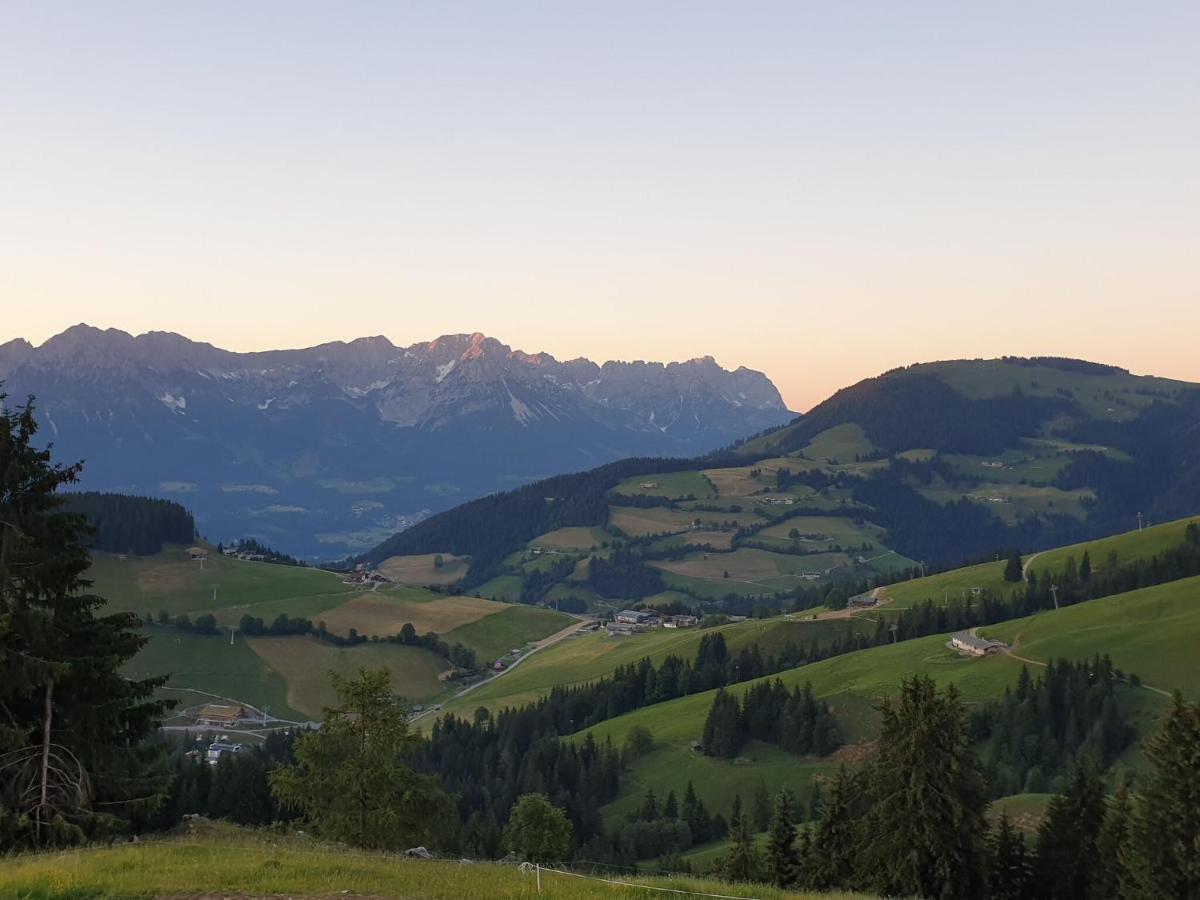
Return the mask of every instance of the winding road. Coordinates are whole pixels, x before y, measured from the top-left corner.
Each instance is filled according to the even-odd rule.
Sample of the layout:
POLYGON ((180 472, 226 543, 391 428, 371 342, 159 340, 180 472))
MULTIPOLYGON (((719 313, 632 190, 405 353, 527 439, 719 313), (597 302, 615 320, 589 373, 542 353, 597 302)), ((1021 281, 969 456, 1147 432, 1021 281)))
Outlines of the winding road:
POLYGON ((577 616, 577 621, 556 633, 534 643, 533 647, 506 668, 489 677, 468 686, 454 695, 443 703, 434 705, 411 717, 409 721, 415 721, 432 713, 439 712, 446 703, 452 702, 468 694, 485 685, 489 685, 513 671, 527 659, 536 653, 571 636, 587 625, 599 620, 592 617, 577 616))

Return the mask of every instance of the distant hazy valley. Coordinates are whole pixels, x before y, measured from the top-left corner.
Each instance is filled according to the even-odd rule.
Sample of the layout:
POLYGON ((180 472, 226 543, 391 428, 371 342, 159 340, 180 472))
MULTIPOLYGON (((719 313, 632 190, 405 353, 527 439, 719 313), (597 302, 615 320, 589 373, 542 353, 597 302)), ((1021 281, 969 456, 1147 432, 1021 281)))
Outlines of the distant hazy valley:
POLYGON ((84 488, 177 498, 193 511, 203 532, 215 540, 253 536, 300 556, 330 559, 365 550, 426 516, 478 496, 627 456, 692 456, 792 419, 768 377, 744 368, 727 372, 708 357, 678 363, 559 361, 545 354, 527 354, 480 334, 447 336, 404 348, 378 336, 302 349, 237 354, 170 333, 131 334, 79 325, 35 347, 20 338, 0 346, 0 376, 10 406, 36 394, 44 439, 54 441, 58 459, 86 459, 84 488))

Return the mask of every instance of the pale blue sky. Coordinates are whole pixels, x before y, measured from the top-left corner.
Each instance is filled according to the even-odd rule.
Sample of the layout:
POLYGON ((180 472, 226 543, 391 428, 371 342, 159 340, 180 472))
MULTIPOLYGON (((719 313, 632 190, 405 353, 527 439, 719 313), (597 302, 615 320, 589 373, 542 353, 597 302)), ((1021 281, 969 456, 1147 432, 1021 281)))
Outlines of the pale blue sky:
POLYGON ((1200 4, 1099 3, 134 3, 0 3, 0 340, 21 335, 37 341, 79 320, 133 330, 169 329, 241 350, 382 333, 403 344, 445 332, 483 330, 526 350, 607 358, 683 358, 710 352, 724 364, 765 369, 800 409, 844 383, 916 359, 1020 353, 1071 353, 1200 381, 1194 338, 1200 328, 1200 4))

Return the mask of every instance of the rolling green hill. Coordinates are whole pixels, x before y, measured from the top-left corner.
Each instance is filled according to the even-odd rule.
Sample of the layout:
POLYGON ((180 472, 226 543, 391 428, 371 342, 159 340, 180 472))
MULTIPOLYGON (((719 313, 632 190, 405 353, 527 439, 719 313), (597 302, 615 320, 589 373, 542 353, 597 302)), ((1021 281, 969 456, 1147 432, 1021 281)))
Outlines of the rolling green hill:
POLYGON ((1097 653, 1107 653, 1118 667, 1137 675, 1145 685, 1167 692, 1179 689, 1189 698, 1200 698, 1200 665, 1196 665, 1196 650, 1200 636, 1200 577, 1194 577, 1050 611, 980 629, 981 633, 1009 643, 1017 655, 1041 662, 1060 657, 1081 658, 1097 653))
MULTIPOLYGON (((690 780, 701 797, 715 809, 725 809, 736 793, 747 799, 761 780, 773 791, 786 784, 804 798, 813 778, 828 776, 844 760, 854 759, 854 745, 873 739, 878 723, 876 703, 896 691, 901 679, 920 673, 957 686, 968 704, 997 698, 1014 685, 1025 661, 1005 653, 983 658, 962 657, 947 646, 949 635, 934 636, 859 651, 792 669, 777 676, 788 688, 811 683, 816 695, 830 703, 849 746, 826 759, 792 756, 772 746, 750 743, 740 758, 732 762, 709 757, 690 748, 700 738, 715 692, 709 691, 647 707, 595 725, 571 739, 578 740, 589 733, 598 740, 610 739, 620 747, 636 725, 650 729, 655 748, 636 762, 606 814, 616 819, 630 810, 649 787, 661 797, 670 789, 681 795, 690 780)), ((1167 707, 1167 698, 1151 688, 1182 688, 1189 697, 1200 696, 1200 676, 1192 662, 1196 634, 1200 634, 1200 578, 1194 578, 1077 605, 982 630, 990 637, 1020 639, 1014 652, 1037 662, 1060 658, 1082 660, 1107 652, 1118 667, 1140 676, 1147 687, 1130 695, 1130 713, 1143 734, 1167 707)), ((739 697, 758 682, 751 681, 726 688, 739 697)))
MULTIPOLYGON (((1024 557, 1027 569, 1041 577, 1060 576, 1070 558, 1078 564, 1087 552, 1095 565, 1106 563, 1113 554, 1119 563, 1147 559, 1180 543, 1188 525, 1200 521, 1193 516, 1159 525, 1045 551, 1024 557)), ((939 603, 983 590, 1003 596, 1019 586, 1004 580, 1005 561, 1001 560, 952 570, 923 578, 900 582, 887 586, 883 592, 890 602, 889 609, 903 609, 928 599, 939 603)))
POLYGON ((611 637, 602 632, 582 633, 545 649, 523 663, 511 673, 463 696, 446 702, 441 713, 469 718, 477 708, 484 707, 494 712, 507 707, 515 707, 535 700, 557 687, 582 685, 606 676, 619 666, 630 665, 646 658, 657 664, 670 655, 691 660, 703 635, 718 632, 722 633, 731 652, 756 643, 765 654, 777 650, 789 641, 802 642, 866 630, 865 622, 851 620, 808 621, 801 619, 775 618, 736 623, 709 629, 657 629, 630 636, 611 637))
POLYGON ((456 685, 438 679, 450 666, 444 658, 423 647, 373 642, 340 648, 309 637, 235 636, 231 643, 229 630, 248 614, 270 625, 278 615, 324 622, 332 634, 347 635, 351 628, 363 636, 394 636, 409 622, 421 633, 434 630, 447 644, 461 643, 475 651, 483 666, 512 650, 557 633, 575 620, 552 610, 441 594, 415 587, 390 587, 373 591, 343 583, 341 575, 321 570, 225 558, 213 552, 203 563, 190 559, 186 546, 168 546, 160 553, 144 557, 95 554, 90 572, 94 591, 106 599, 108 610, 133 612, 156 623, 145 627, 150 642, 127 668, 132 676, 170 675, 166 694, 187 709, 210 695, 237 700, 291 721, 320 717, 322 707, 332 700, 328 673, 349 674, 361 667, 388 666, 397 693, 419 704, 452 694, 456 685), (169 617, 213 615, 222 633, 204 636, 157 620, 164 610, 169 617))

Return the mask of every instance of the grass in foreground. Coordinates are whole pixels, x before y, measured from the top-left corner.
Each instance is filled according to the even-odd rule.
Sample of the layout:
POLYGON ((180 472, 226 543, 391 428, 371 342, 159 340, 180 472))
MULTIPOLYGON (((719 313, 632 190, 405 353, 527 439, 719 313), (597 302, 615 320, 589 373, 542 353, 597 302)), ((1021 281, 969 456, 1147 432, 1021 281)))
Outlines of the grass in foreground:
MULTIPOLYGON (((496 864, 409 860, 401 856, 360 853, 295 837, 283 837, 214 825, 197 832, 159 842, 66 853, 24 856, 8 859, 0 869, 0 896, 32 899, 65 898, 95 900, 117 898, 192 897, 215 893, 224 898, 270 895, 308 898, 348 895, 456 900, 463 897, 530 898, 538 896, 535 874, 496 864)), ((574 900, 585 898, 647 898, 664 896, 650 887, 780 900, 811 897, 852 898, 849 894, 791 894, 760 885, 739 885, 690 877, 664 878, 609 876, 630 883, 629 887, 542 872, 543 896, 574 900)))

